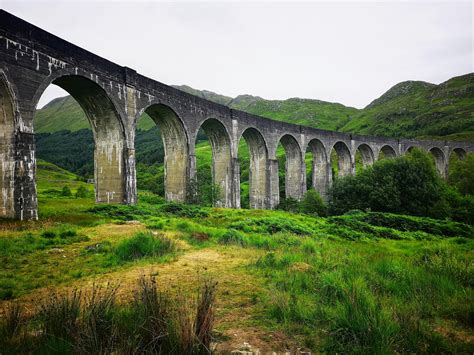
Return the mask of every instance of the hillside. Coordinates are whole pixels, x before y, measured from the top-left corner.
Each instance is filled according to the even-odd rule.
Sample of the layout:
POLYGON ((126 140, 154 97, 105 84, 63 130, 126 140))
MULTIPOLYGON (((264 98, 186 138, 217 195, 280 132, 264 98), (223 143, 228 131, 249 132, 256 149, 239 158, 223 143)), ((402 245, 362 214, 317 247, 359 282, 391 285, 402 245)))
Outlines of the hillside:
MULTIPOLYGON (((174 87, 192 94, 237 109, 277 120, 310 126, 316 128, 365 134, 413 138, 438 138, 460 140, 474 140, 474 72, 453 78, 439 85, 418 81, 407 81, 395 85, 380 97, 374 100, 362 110, 345 106, 341 104, 309 99, 293 98, 285 100, 267 100, 253 95, 240 95, 233 98, 205 90, 198 90, 184 85, 174 87)), ((55 132, 62 130, 77 131, 84 128, 89 128, 89 124, 78 104, 70 96, 53 100, 38 112, 35 124, 37 133, 55 132)), ((153 122, 148 119, 141 119, 138 124, 138 129, 147 130, 153 127, 153 122)))
POLYGON ((474 140, 474 73, 453 78, 439 85, 436 85, 418 81, 408 81, 397 84, 379 98, 375 100, 357 114, 340 129, 344 131, 364 134, 414 138, 442 137, 447 139, 464 140, 474 140))

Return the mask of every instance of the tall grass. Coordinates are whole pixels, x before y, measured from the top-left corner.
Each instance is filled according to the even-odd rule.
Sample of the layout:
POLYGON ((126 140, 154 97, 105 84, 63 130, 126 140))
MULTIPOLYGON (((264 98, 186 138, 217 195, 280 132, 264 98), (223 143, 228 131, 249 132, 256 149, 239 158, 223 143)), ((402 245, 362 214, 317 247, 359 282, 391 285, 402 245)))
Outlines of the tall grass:
POLYGON ((170 239, 162 235, 155 236, 150 232, 141 232, 136 234, 131 238, 125 240, 118 244, 115 250, 116 255, 120 261, 129 261, 147 257, 155 257, 174 252, 176 249, 176 244, 170 239))
POLYGON ((5 310, 0 329, 0 344, 4 353, 85 353, 89 354, 130 353, 193 354, 211 352, 212 333, 214 325, 214 308, 217 284, 210 280, 204 281, 195 295, 183 292, 174 297, 167 291, 159 287, 154 276, 139 278, 136 288, 132 292, 133 297, 127 297, 125 301, 119 302, 117 296, 118 286, 109 285, 103 286, 93 285, 91 290, 75 290, 61 294, 54 294, 41 301, 35 316, 26 319, 22 316, 23 310, 16 303, 5 310))

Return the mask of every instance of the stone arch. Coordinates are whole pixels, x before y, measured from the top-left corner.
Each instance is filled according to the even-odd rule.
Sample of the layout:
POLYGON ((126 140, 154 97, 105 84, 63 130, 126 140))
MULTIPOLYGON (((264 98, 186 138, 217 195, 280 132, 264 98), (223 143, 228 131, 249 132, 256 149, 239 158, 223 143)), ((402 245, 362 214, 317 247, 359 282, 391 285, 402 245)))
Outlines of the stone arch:
POLYGON ((209 118, 202 123, 200 128, 202 128, 210 141, 212 152, 212 181, 214 185, 218 187, 219 196, 217 196, 215 203, 215 207, 232 207, 232 167, 231 144, 230 136, 224 124, 215 118, 209 118))
POLYGON ((189 159, 189 152, 188 137, 183 122, 176 112, 168 106, 163 104, 152 104, 144 110, 151 118, 159 128, 164 148, 164 171, 165 199, 169 201, 182 202, 186 202, 189 174, 189 169, 188 165, 189 159))
POLYGON ((123 122, 112 100, 103 88, 95 82, 83 76, 67 74, 58 77, 49 82, 62 88, 70 94, 78 103, 84 111, 93 131, 94 143, 94 170, 96 203, 123 203, 127 201, 125 178, 126 173, 124 151, 127 147, 123 122))
POLYGON ((432 147, 429 151, 432 155, 434 157, 435 163, 436 168, 440 176, 445 177, 446 175, 446 160, 445 155, 441 149, 437 147, 432 147))
POLYGON ((456 154, 459 159, 464 159, 467 153, 464 149, 460 148, 456 148, 452 149, 451 154, 452 155, 453 153, 456 154))
POLYGON ((385 145, 380 149, 379 154, 379 160, 381 156, 380 152, 381 153, 383 153, 383 157, 388 158, 392 158, 396 157, 396 152, 394 148, 392 146, 388 145, 385 145))
POLYGON ((255 128, 249 126, 242 134, 242 136, 245 140, 248 146, 250 159, 249 176, 249 204, 250 208, 261 209, 267 207, 268 187, 267 165, 268 157, 268 151, 266 142, 262 134, 255 128))
POLYGON ((362 163, 364 167, 365 167, 369 166, 373 164, 375 160, 374 155, 372 148, 368 145, 364 143, 363 143, 359 145, 357 149, 360 153, 362 158, 362 163))
POLYGON ((334 144, 332 148, 336 152, 338 159, 338 176, 341 177, 346 176, 352 174, 352 160, 350 150, 344 142, 340 141, 334 144))
POLYGON ((305 175, 304 162, 301 148, 297 140, 291 134, 286 134, 281 137, 279 141, 282 145, 285 151, 285 194, 286 198, 293 198, 298 200, 302 198, 304 192, 305 180, 306 180, 305 175))
POLYGON ((14 148, 15 144, 15 104, 13 98, 13 94, 9 88, 5 76, 1 72, 0 79, 0 193, 0 217, 13 218, 16 216, 15 205, 15 184, 14 180, 15 172, 15 153, 14 148))
POLYGON ((330 181, 330 165, 328 161, 326 150, 323 143, 317 139, 313 139, 309 142, 308 147, 312 155, 312 188, 319 192, 320 196, 325 200, 327 200, 330 181))

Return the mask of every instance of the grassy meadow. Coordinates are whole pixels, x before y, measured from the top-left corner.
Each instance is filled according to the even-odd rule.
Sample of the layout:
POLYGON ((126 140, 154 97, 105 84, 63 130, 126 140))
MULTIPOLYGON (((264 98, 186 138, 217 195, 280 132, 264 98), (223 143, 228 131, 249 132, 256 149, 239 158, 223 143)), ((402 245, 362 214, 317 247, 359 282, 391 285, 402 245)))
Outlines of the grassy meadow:
POLYGON ((0 221, 0 310, 0 348, 2 353, 30 352, 34 350, 45 353, 98 352, 128 353, 133 352, 194 353, 254 348, 263 351, 307 350, 332 353, 472 353, 474 349, 474 231, 472 226, 451 221, 373 212, 352 211, 344 215, 325 218, 279 211, 223 209, 168 203, 153 193, 140 191, 138 206, 94 205, 93 186, 77 176, 47 162, 38 162, 38 188, 40 220, 36 222, 0 221))

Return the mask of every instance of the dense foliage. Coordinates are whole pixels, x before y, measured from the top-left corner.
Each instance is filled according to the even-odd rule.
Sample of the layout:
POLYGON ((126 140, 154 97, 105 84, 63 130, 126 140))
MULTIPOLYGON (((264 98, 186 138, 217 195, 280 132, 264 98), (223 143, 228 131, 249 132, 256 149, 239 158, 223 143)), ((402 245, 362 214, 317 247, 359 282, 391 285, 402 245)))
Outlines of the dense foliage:
POLYGON ((416 149, 411 153, 404 156, 380 161, 356 175, 335 179, 331 191, 330 211, 335 214, 340 214, 353 209, 368 210, 444 218, 448 217, 470 223, 474 223, 474 199, 467 197, 463 197, 456 191, 448 187, 436 172, 433 162, 428 154, 416 149))

